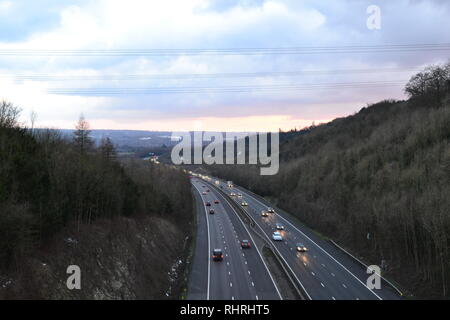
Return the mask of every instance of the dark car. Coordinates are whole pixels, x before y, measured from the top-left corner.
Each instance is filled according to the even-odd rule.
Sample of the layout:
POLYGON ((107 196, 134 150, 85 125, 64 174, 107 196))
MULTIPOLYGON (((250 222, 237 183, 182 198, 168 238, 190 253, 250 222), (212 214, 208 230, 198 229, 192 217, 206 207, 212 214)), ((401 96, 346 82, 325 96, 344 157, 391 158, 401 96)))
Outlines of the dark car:
POLYGON ((211 214, 215 214, 215 210, 214 209, 210 209, 209 212, 211 214))
POLYGON ((214 249, 213 252, 212 257, 213 261, 222 261, 223 259, 223 254, 221 249, 214 249))
POLYGON ((307 247, 302 243, 297 243, 296 246, 297 251, 301 252, 305 252, 308 251, 307 247))
POLYGON ((241 243, 241 248, 246 249, 251 248, 251 245, 249 240, 242 240, 241 243))
POLYGON ((206 202, 205 205, 207 206, 211 206, 211 203, 210 202, 206 202))
POLYGON ((219 200, 215 200, 214 202, 215 204, 219 204, 219 200))

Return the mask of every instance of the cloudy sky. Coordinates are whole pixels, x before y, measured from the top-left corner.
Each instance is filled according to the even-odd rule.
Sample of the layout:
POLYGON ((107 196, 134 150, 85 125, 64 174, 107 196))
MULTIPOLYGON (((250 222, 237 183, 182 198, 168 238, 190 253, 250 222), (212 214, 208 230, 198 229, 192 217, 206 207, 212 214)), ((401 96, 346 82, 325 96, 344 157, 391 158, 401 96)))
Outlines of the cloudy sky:
POLYGON ((403 98, 402 86, 412 74, 427 64, 447 62, 450 55, 449 45, 432 50, 422 44, 450 44, 450 1, 442 0, 369 0, 304 0, 240 0, 79 0, 0 0, 0 97, 23 108, 22 121, 26 123, 32 110, 38 114, 37 125, 43 127, 72 128, 80 113, 84 114, 94 128, 156 130, 196 130, 260 131, 303 127, 353 113, 368 104, 387 98, 403 98), (377 5, 381 10, 381 29, 370 30, 367 26, 369 5, 377 5), (411 46, 406 49, 392 51, 392 45, 411 46))

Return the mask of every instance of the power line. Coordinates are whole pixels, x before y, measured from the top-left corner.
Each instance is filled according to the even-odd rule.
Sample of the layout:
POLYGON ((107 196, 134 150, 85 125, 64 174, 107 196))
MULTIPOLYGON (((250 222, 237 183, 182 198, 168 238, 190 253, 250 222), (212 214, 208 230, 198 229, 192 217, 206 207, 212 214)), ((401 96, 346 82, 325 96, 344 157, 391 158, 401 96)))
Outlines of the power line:
POLYGON ((4 49, 0 50, 0 56, 168 56, 191 55, 270 55, 323 54, 352 53, 377 53, 400 52, 442 51, 450 50, 450 43, 437 43, 433 44, 402 44, 374 45, 333 46, 287 47, 261 48, 223 48, 213 49, 209 48, 193 49, 78 49, 70 50, 48 49, 4 49))
POLYGON ((44 74, 26 74, 4 75, 0 75, 2 77, 14 78, 16 80, 56 81, 80 81, 125 80, 146 80, 157 79, 161 80, 198 79, 210 79, 233 78, 251 78, 274 77, 292 77, 308 75, 320 75, 357 74, 390 73, 403 72, 418 71, 418 68, 374 68, 370 69, 349 69, 327 70, 309 70, 282 72, 260 72, 238 73, 226 73, 182 74, 115 74, 93 75, 66 75, 44 74))
POLYGON ((147 95, 152 94, 165 94, 198 93, 249 93, 286 91, 303 91, 352 88, 363 88, 386 87, 399 86, 404 84, 404 80, 396 80, 392 81, 358 82, 330 83, 325 83, 305 84, 252 86, 253 85, 241 86, 213 87, 209 86, 179 87, 161 87, 139 88, 51 88, 46 91, 52 94, 77 95, 124 95, 143 94, 147 95))

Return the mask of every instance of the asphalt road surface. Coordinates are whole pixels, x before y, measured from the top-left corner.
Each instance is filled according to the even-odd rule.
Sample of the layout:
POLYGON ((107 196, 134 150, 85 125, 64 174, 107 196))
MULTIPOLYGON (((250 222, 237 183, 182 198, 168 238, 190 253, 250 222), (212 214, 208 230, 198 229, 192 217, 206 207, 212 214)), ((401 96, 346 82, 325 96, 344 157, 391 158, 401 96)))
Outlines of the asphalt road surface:
POLYGON ((288 214, 277 209, 267 217, 262 217, 261 212, 272 205, 260 197, 241 187, 228 187, 224 181, 219 180, 222 190, 229 194, 233 192, 237 195, 229 198, 241 205, 243 201, 249 204, 243 207, 254 219, 259 227, 266 235, 268 240, 272 240, 271 236, 276 230, 276 224, 281 223, 285 229, 280 231, 284 240, 274 242, 276 248, 296 277, 301 284, 309 299, 332 300, 368 300, 401 299, 400 294, 395 290, 383 282, 380 289, 369 289, 366 284, 368 275, 363 267, 353 259, 307 228, 294 221, 288 214), (297 243, 303 243, 308 249, 306 253, 296 252, 297 243))
POLYGON ((270 300, 281 299, 281 296, 265 264, 257 247, 253 245, 253 239, 237 214, 224 197, 214 188, 197 178, 193 178, 192 183, 197 202, 197 230, 196 247, 192 263, 188 289, 188 299, 193 300, 201 299, 210 300, 270 300), (212 261, 212 251, 217 248, 223 250, 224 260, 219 262, 212 261), (250 240, 252 247, 248 249, 241 249, 241 240, 250 240), (214 214, 208 213, 211 208, 215 210, 214 214), (206 202, 211 202, 211 207, 205 206, 206 202), (214 202, 219 199, 219 203, 214 202))

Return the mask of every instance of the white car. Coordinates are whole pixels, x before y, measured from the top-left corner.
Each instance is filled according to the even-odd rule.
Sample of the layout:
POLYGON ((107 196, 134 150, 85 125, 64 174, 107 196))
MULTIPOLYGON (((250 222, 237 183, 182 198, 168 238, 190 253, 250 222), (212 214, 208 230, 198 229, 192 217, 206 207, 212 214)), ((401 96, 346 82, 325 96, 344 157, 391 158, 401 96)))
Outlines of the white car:
POLYGON ((241 198, 242 198, 242 194, 240 193, 238 193, 238 197, 241 198))
POLYGON ((248 206, 248 203, 244 201, 242 201, 241 205, 244 206, 248 206))
POLYGON ((268 217, 269 215, 270 214, 266 211, 264 210, 261 211, 261 216, 264 217, 268 217))
POLYGON ((280 232, 274 232, 272 236, 273 240, 276 241, 281 241, 283 240, 282 236, 280 232))
POLYGON ((269 207, 267 210, 267 212, 272 213, 274 213, 275 212, 273 208, 269 207))

